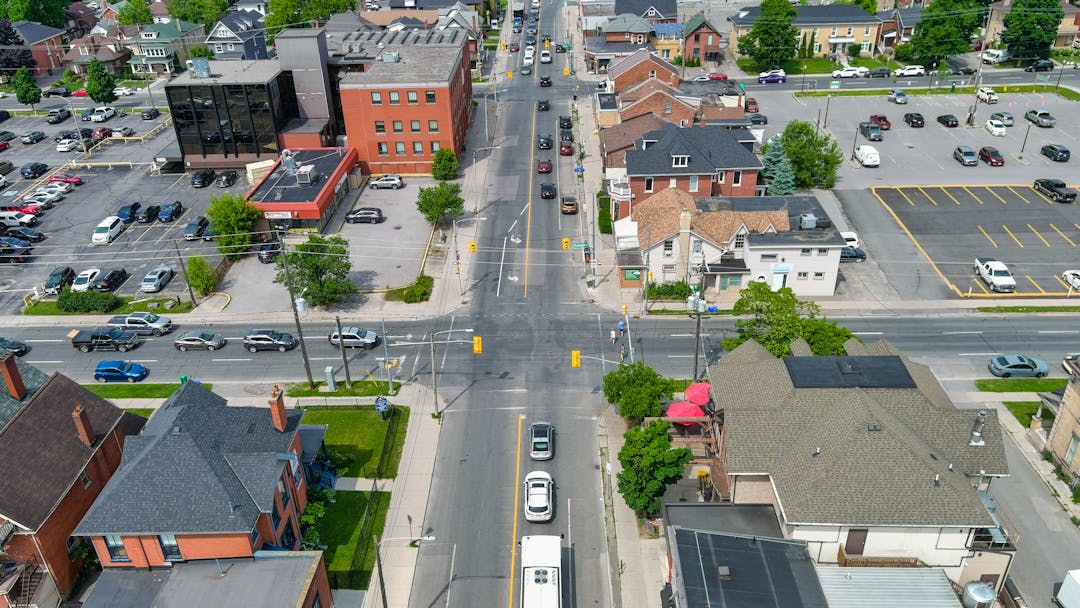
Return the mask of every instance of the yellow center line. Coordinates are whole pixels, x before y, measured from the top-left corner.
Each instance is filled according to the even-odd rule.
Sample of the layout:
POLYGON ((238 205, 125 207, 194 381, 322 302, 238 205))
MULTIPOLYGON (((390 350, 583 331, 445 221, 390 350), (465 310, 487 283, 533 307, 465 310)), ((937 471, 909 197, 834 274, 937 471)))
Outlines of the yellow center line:
POLYGON ((1025 278, 1034 285, 1036 289, 1038 289, 1040 293, 1046 294, 1047 292, 1033 279, 1029 276, 1025 276, 1025 278))
POLYGON ((999 195, 992 189, 988 187, 984 188, 992 194, 999 200, 1004 204, 1007 204, 1007 201, 999 195))
POLYGON ((509 593, 509 608, 513 608, 515 593, 516 557, 517 537, 517 529, 519 502, 520 498, 521 470, 520 464, 521 460, 522 431, 524 416, 519 414, 518 420, 516 461, 515 466, 514 503, 511 545, 511 555, 509 593))
MULTIPOLYGON (((536 174, 535 170, 529 170, 530 175, 527 204, 527 227, 525 243, 524 282, 524 286, 523 299, 527 299, 528 285, 529 261, 529 257, 531 233, 531 212, 533 205, 533 191, 534 179, 536 174)), ((530 154, 530 168, 535 167, 536 161, 536 131, 537 111, 534 104, 533 110, 532 131, 532 150, 530 154)), ((551 144, 553 149, 555 139, 553 137, 551 144)))
POLYGON ((1070 246, 1076 247, 1076 243, 1062 232, 1059 228, 1055 225, 1051 223, 1050 227, 1055 231, 1066 241, 1070 244, 1070 246))
POLYGON ((919 192, 930 202, 935 206, 937 206, 936 202, 922 187, 918 187, 919 192))
POLYGON ((1006 225, 1002 225, 1003 230, 1014 240, 1019 247, 1023 248, 1024 246, 1022 242, 1010 231, 1006 225))
POLYGON ((994 248, 998 248, 999 246, 995 241, 986 231, 981 225, 977 226, 987 240, 991 243, 994 248))
POLYGON ((961 204, 947 189, 943 187, 939 189, 947 196, 957 205, 961 205, 961 204))
POLYGON ((897 188, 896 191, 907 201, 909 205, 914 206, 915 206, 915 203, 905 194, 901 188, 897 188))
POLYGON ((1008 186, 1008 189, 1027 204, 1030 204, 1030 201, 1022 194, 1011 186, 1008 186))
POLYGON ((984 204, 980 197, 975 196, 973 192, 966 186, 961 186, 965 192, 981 205, 984 204))
POLYGON ((1027 226, 1047 247, 1051 247, 1050 243, 1039 233, 1039 231, 1034 228, 1031 224, 1027 224, 1027 226))

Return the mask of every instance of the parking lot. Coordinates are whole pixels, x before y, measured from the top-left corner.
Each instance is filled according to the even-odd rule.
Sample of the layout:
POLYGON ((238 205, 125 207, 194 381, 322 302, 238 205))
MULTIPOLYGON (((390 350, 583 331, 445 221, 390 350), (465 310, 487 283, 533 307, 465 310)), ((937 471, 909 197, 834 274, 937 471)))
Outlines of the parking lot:
MULTIPOLYGON (((118 115, 104 122, 81 121, 76 111, 75 121, 69 118, 58 124, 52 125, 46 123, 45 116, 14 116, 0 123, 0 131, 11 131, 17 138, 9 142, 10 148, 0 152, 0 160, 9 160, 18 167, 28 162, 44 162, 54 167, 70 160, 81 160, 85 157, 81 151, 56 152, 54 137, 60 130, 74 130, 77 124, 79 128, 91 128, 105 127, 116 130, 126 126, 134 131, 133 138, 139 138, 165 122, 167 115, 163 114, 151 121, 142 121, 139 111, 135 110, 123 116, 118 115), (46 133, 46 140, 30 145, 19 143, 18 137, 34 130, 46 133)), ((171 125, 144 142, 133 139, 112 139, 105 144, 92 148, 89 161, 128 161, 140 163, 149 163, 157 153, 169 143, 175 140, 171 125)))
POLYGON ((1007 264, 1015 276, 1017 287, 1014 296, 1069 296, 1069 286, 1060 278, 1062 271, 1077 268, 1076 248, 1080 240, 1080 210, 1075 205, 1054 203, 1027 184, 987 186, 964 185, 874 188, 874 193, 916 245, 927 256, 955 293, 963 296, 1008 295, 992 293, 973 272, 974 257, 993 257, 1007 264))

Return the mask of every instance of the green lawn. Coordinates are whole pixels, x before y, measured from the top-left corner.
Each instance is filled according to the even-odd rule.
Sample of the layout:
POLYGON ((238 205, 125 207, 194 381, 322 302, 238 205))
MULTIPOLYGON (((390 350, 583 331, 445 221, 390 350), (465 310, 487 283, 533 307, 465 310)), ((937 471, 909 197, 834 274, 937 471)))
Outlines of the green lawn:
MULTIPOLYGON (((938 95, 954 94, 959 95, 974 95, 975 87, 957 86, 954 92, 948 83, 936 85, 932 90, 921 84, 917 87, 904 87, 898 86, 883 78, 882 89, 823 90, 800 92, 795 92, 796 96, 808 97, 837 96, 865 96, 886 95, 890 88, 900 88, 905 91, 908 97, 927 94, 938 95)), ((1011 85, 994 88, 999 95, 1003 93, 1055 93, 1065 99, 1076 101, 1080 99, 1080 93, 1063 87, 1056 90, 1054 85, 1041 84, 1043 85, 1011 85)))
MULTIPOLYGON (((817 58, 806 58, 808 59, 790 60, 780 66, 786 71, 789 79, 795 78, 804 72, 808 74, 823 74, 830 73, 839 67, 837 63, 829 59, 817 58)), ((746 73, 756 78, 757 74, 772 68, 758 66, 752 59, 740 59, 735 63, 746 73)))
POLYGON ((154 413, 155 409, 153 408, 123 408, 123 411, 147 418, 148 418, 154 413))
MULTIPOLYGON (((353 462, 344 470, 338 472, 339 477, 373 477, 380 457, 388 422, 384 422, 372 406, 320 406, 305 408, 304 424, 326 424, 328 428, 324 441, 328 451, 336 451, 353 457, 353 462)), ((396 406, 395 411, 398 418, 390 445, 388 458, 382 478, 395 478, 400 459, 410 412, 406 407, 396 406)))
MULTIPOLYGON (((363 379, 354 377, 352 387, 346 387, 344 380, 338 382, 337 391, 331 392, 323 389, 326 385, 326 381, 316 381, 316 389, 310 389, 306 382, 290 384, 286 386, 286 395, 290 397, 347 397, 388 395, 386 380, 377 378, 373 381, 370 377, 363 379)), ((393 382, 394 394, 400 389, 400 382, 393 382)))
POLYGON ((855 67, 862 66, 871 69, 884 66, 894 70, 902 66, 894 61, 887 61, 876 58, 871 58, 857 57, 849 59, 849 64, 855 67))
POLYGON ((326 512, 318 524, 321 542, 328 547, 324 552, 326 567, 332 583, 336 582, 345 588, 366 589, 370 580, 375 561, 373 534, 382 533, 391 494, 386 492, 337 491, 334 504, 326 504, 326 512), (361 533, 362 516, 370 501, 375 513, 375 521, 368 529, 369 533, 362 538, 361 533), (354 556, 359 547, 364 556, 357 569, 353 569, 354 556))
MULTIPOLYGON (((110 399, 151 398, 161 399, 169 397, 181 385, 177 383, 137 383, 133 384, 119 383, 112 383, 108 384, 87 384, 83 386, 91 392, 103 398, 110 399)), ((213 389, 213 384, 206 383, 202 385, 209 390, 213 389)))
MULTIPOLYGON (((1032 418, 1042 404, 1038 401, 1022 401, 1018 402, 1012 401, 1003 402, 1003 404, 1026 429, 1030 426, 1032 418)), ((1053 413, 1047 408, 1043 408, 1042 415, 1044 419, 1053 419, 1053 413)))
POLYGON ((1052 392, 1067 386, 1068 378, 991 378, 975 380, 975 384, 978 390, 988 392, 1052 392))

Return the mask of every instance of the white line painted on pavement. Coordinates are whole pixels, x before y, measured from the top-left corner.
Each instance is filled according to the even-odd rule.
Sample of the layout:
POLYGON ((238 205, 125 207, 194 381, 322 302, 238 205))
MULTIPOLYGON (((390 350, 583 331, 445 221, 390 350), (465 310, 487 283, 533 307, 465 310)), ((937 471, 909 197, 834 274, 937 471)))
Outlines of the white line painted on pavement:
POLYGON ((254 359, 248 358, 214 358, 210 360, 213 362, 240 362, 251 361, 254 359))
POLYGON ((27 339, 29 340, 22 340, 27 343, 55 343, 67 341, 60 339, 27 339))
POLYGON ((694 357, 694 355, 668 355, 668 358, 690 358, 694 357))
POLYGON ((517 388, 515 389, 501 389, 486 391, 488 392, 501 393, 499 392, 516 393, 522 393, 527 392, 527 389, 521 388, 517 388))
POLYGON ((139 363, 155 363, 159 361, 157 360, 131 360, 132 362, 139 363))
POLYGON ((336 357, 309 357, 309 360, 314 361, 341 361, 340 356, 336 357))
POLYGON ((1076 334, 1080 333, 1080 331, 1074 330, 1041 330, 1036 333, 1041 334, 1076 334))
POLYGON ((696 334, 690 333, 683 333, 679 334, 670 334, 669 337, 692 337, 696 334))
POLYGON ((57 360, 27 360, 26 362, 33 365, 50 364, 63 364, 65 361, 57 360))
POLYGON ((942 335, 955 335, 976 334, 982 334, 982 331, 953 331, 951 332, 942 332, 942 335))
POLYGON ((958 353, 958 356, 996 356, 1002 354, 999 352, 981 352, 977 353, 958 353))

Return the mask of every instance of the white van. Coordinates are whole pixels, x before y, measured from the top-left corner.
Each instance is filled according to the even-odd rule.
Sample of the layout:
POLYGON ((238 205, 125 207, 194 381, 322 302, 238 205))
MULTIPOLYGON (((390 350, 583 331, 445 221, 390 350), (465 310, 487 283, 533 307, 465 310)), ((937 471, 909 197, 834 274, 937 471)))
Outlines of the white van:
POLYGON ((855 151, 855 159, 864 167, 878 167, 880 164, 880 156, 875 147, 868 145, 859 145, 855 151))
POLYGON ((1000 49, 989 49, 982 52, 981 59, 984 64, 997 64, 1012 59, 1012 55, 1008 50, 1000 49))
POLYGON ((110 243, 124 231, 126 224, 118 216, 109 216, 97 225, 93 232, 91 244, 95 245, 100 244, 106 244, 110 243))
POLYGON ((0 225, 8 227, 27 227, 34 226, 37 222, 37 217, 31 214, 27 214, 17 211, 2 211, 0 214, 0 225))

